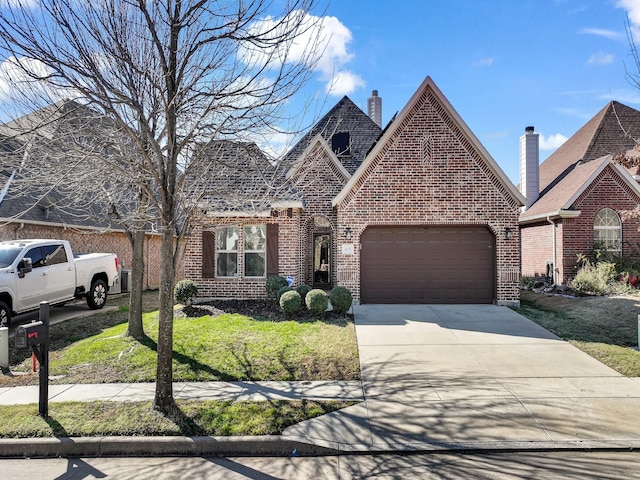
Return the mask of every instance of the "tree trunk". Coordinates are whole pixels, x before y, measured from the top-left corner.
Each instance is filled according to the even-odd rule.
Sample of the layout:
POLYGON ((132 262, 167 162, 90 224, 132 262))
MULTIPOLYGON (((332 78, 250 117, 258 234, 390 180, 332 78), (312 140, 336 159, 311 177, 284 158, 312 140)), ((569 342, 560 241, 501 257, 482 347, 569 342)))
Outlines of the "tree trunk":
POLYGON ((137 339, 142 339, 144 336, 144 332, 142 320, 142 300, 144 269, 144 242, 145 234, 144 230, 136 230, 130 237, 132 240, 132 254, 131 277, 129 283, 130 298, 129 309, 129 318, 127 335, 137 339))
POLYGON ((174 278, 173 243, 174 239, 170 228, 164 227, 162 233, 161 258, 161 277, 159 305, 159 326, 157 348, 157 362, 156 389, 153 408, 169 416, 173 416, 177 408, 173 397, 172 380, 173 382, 172 369, 173 323, 173 288, 174 278))

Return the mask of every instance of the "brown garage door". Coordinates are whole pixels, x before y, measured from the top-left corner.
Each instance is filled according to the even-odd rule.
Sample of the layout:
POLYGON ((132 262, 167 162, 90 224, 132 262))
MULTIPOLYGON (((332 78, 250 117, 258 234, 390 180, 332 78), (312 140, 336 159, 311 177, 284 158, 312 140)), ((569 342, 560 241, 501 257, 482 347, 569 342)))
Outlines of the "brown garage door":
POLYGON ((485 227, 410 226, 406 227, 368 227, 361 238, 361 302, 366 303, 492 303, 495 296, 495 242, 492 233, 485 227))

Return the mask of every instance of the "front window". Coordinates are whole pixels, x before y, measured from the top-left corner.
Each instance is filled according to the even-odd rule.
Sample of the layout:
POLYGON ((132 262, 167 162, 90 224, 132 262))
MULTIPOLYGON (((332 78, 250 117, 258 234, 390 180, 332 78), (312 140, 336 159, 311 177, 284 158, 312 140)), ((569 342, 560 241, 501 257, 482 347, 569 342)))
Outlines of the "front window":
POLYGON ((239 238, 237 226, 221 227, 216 230, 216 276, 221 277, 234 277, 238 275, 238 240, 239 238))
POLYGON ((247 277, 264 277, 266 273, 266 225, 252 225, 244 227, 244 275, 247 277))
POLYGON ((616 253, 621 254, 621 247, 622 243, 621 239, 622 233, 620 218, 616 212, 608 207, 599 211, 595 217, 594 226, 594 243, 597 248, 616 253))

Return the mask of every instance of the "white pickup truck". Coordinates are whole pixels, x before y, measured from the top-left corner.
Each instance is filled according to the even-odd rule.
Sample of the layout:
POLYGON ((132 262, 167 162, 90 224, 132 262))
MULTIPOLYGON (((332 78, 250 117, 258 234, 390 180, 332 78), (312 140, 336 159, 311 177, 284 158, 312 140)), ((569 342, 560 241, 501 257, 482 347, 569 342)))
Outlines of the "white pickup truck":
POLYGON ((38 309, 40 302, 45 301, 52 305, 60 305, 77 298, 85 298, 89 307, 93 309, 100 309, 105 305, 108 291, 119 284, 117 255, 110 253, 95 253, 74 255, 68 241, 45 239, 31 239, 0 242, 0 327, 9 326, 12 316, 28 311, 38 309))

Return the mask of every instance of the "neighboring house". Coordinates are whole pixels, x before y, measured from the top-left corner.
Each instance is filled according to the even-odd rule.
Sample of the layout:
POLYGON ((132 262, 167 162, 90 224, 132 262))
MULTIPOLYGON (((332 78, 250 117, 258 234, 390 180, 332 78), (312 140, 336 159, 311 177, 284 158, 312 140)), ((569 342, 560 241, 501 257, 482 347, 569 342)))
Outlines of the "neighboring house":
POLYGON ((579 266, 577 260, 579 254, 589 255, 595 247, 604 248, 617 254, 628 255, 639 253, 640 237, 637 220, 622 221, 620 211, 633 210, 640 202, 640 187, 632 174, 612 160, 614 156, 632 149, 640 138, 640 112, 615 101, 608 104, 542 163, 538 166, 538 136, 530 126, 521 138, 521 190, 527 198, 527 207, 520 216, 520 227, 522 243, 522 276, 549 276, 555 284, 565 284, 575 275, 579 266))
MULTIPOLYGON (((520 259, 518 217, 524 199, 428 76, 410 100, 383 132, 346 96, 326 114, 280 163, 280 199, 254 202, 261 207, 252 212, 242 207, 221 212, 202 206, 206 216, 190 237, 185 254, 185 277, 196 281, 203 297, 264 297, 265 276, 276 274, 291 277, 295 286, 304 283, 324 289, 340 284, 350 289, 357 301, 369 303, 478 303, 519 304, 520 259)), ((212 186, 221 181, 227 187, 224 180, 211 175, 212 186)))
MULTIPOLYGON (((0 241, 32 238, 61 239, 69 241, 74 252, 103 252, 116 253, 126 269, 130 269, 132 262, 132 250, 125 230, 113 219, 105 215, 97 203, 87 202, 72 207, 59 190, 44 191, 36 179, 23 178, 18 168, 8 168, 9 161, 5 161, 0 172, 0 241), (28 190, 23 187, 26 181, 29 186, 28 190)), ((49 139, 56 137, 67 121, 72 124, 81 118, 81 112, 87 112, 84 107, 69 101, 64 101, 0 126, 0 155, 6 159, 11 155, 27 162, 34 161, 33 156, 42 155, 50 159, 49 164, 59 160, 64 165, 64 157, 49 139), (50 149, 58 150, 55 154, 50 149)), ((159 235, 149 232, 145 237, 145 257, 144 288, 158 289, 160 276, 159 265, 161 239, 159 235)))

